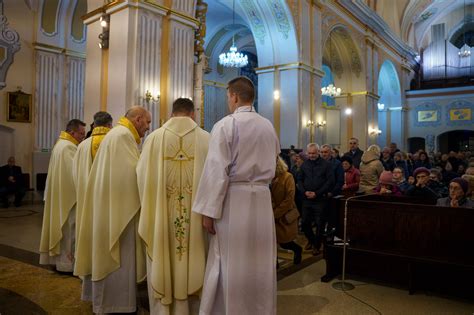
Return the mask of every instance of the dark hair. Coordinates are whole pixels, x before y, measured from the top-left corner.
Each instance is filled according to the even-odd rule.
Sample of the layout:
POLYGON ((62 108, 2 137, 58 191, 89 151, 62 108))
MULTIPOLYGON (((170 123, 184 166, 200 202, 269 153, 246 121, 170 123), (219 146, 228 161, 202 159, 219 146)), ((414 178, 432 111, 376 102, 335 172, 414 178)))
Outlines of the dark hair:
POLYGON ((66 132, 78 131, 76 130, 78 130, 80 126, 84 126, 85 128, 86 124, 84 122, 78 119, 71 119, 67 124, 66 128, 66 132))
POLYGON ((113 119, 111 115, 107 112, 103 111, 98 111, 94 116, 94 127, 102 126, 106 126, 110 124, 112 124, 113 119))
POLYGON ((251 80, 245 77, 241 76, 234 79, 228 82, 228 87, 227 89, 232 93, 233 93, 237 94, 240 100, 245 103, 253 103, 255 96, 255 89, 253 84, 251 80))
POLYGON ((341 163, 345 161, 349 163, 351 165, 353 165, 353 159, 349 156, 343 156, 343 158, 342 156, 340 160, 341 162, 341 163))
POLYGON ((173 102, 172 109, 172 113, 186 113, 188 114, 194 112, 194 104, 191 99, 185 98, 178 98, 173 102))

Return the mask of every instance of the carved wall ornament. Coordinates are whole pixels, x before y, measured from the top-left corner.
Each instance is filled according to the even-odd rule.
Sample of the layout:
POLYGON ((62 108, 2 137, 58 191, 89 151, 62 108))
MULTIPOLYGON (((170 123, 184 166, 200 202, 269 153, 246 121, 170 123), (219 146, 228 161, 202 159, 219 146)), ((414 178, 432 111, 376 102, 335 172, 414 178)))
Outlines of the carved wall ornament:
POLYGON ((291 29, 291 27, 288 18, 286 14, 284 6, 281 2, 281 0, 276 0, 270 3, 271 7, 273 16, 274 16, 278 31, 282 34, 286 40, 291 29))
POLYGON ((6 16, 3 15, 3 1, 1 1, 0 24, 0 50, 3 50, 3 57, 0 61, 0 90, 6 86, 6 79, 7 73, 9 68, 13 62, 14 58, 14 54, 20 50, 20 39, 18 33, 12 29, 9 28, 6 16))
POLYGON ((196 17, 200 22, 199 28, 195 32, 195 48, 194 52, 196 57, 198 58, 198 62, 200 62, 204 51, 204 47, 206 32, 206 15, 208 8, 208 4, 202 0, 198 0, 196 7, 196 17))
POLYGON ((263 20, 253 1, 251 0, 240 0, 243 7, 244 11, 247 15, 249 19, 254 36, 259 40, 260 44, 264 45, 265 43, 266 31, 263 20))

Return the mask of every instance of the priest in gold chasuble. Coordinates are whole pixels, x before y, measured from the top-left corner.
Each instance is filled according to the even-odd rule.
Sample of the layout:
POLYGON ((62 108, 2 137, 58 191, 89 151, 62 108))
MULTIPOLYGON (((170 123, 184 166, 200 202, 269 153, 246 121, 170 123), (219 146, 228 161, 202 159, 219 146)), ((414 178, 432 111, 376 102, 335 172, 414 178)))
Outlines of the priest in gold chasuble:
POLYGON ((77 145, 85 138, 85 123, 77 119, 73 119, 67 123, 66 131, 62 131, 59 138, 52 151, 49 164, 44 197, 45 202, 40 247, 40 264, 50 264, 55 265, 58 271, 68 272, 72 272, 74 267, 75 218, 75 214, 76 196, 72 173, 72 169, 73 159, 77 149, 77 145))
POLYGON ((197 303, 203 283, 205 268, 205 244, 201 215, 192 212, 191 206, 196 192, 207 153, 209 134, 198 126, 194 121, 194 105, 190 99, 180 98, 173 103, 173 111, 171 119, 147 137, 137 168, 138 183, 141 205, 139 233, 146 245, 147 259, 147 276, 150 314, 188 314, 193 300, 197 303), (190 296, 195 296, 191 301, 190 296))
MULTIPOLYGON (((91 209, 84 209, 85 194, 90 171, 93 160, 102 141, 112 126, 113 119, 109 113, 101 111, 94 114, 94 128, 91 136, 83 141, 79 144, 73 162, 73 176, 77 198, 76 209, 76 236, 75 257, 81 256, 81 251, 91 252, 92 249, 89 241, 86 245, 84 242, 79 243, 79 235, 82 226, 85 230, 83 233, 91 234, 92 223, 89 219, 87 222, 82 222, 82 213, 91 209)), ((92 298, 92 285, 90 275, 83 277, 82 290, 81 299, 90 301, 92 298)), ((85 217, 90 219, 90 215, 85 217)))

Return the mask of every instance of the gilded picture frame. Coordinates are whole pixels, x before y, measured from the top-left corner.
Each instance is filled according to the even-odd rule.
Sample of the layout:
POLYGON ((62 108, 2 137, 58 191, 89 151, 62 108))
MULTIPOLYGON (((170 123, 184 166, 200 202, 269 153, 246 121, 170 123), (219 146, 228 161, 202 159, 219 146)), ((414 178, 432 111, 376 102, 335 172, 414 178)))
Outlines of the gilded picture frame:
POLYGON ((6 112, 7 121, 14 122, 31 123, 32 117, 32 95, 23 92, 19 90, 15 92, 7 92, 7 114, 6 112))

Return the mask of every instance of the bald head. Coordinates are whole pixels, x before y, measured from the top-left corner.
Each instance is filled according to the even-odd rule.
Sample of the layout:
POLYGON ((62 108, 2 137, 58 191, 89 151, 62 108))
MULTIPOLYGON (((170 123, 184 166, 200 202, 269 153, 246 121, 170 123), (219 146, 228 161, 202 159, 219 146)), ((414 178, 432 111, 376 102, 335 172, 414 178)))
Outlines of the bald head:
POLYGON ((139 106, 133 106, 126 112, 125 117, 130 120, 135 127, 140 137, 143 137, 148 130, 151 122, 151 116, 150 112, 143 107, 139 106))

